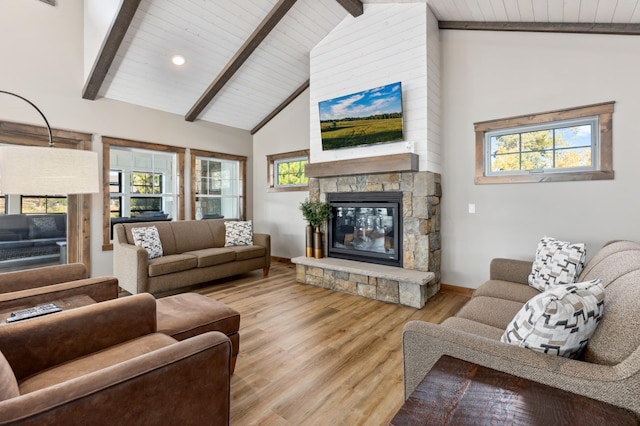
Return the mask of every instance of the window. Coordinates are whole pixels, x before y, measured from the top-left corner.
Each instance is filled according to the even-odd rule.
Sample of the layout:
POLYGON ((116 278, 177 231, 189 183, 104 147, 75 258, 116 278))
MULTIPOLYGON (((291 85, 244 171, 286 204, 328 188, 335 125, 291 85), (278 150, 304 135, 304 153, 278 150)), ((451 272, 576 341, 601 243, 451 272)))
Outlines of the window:
POLYGON ((268 167, 268 187, 270 192, 295 191, 304 191, 308 190, 308 178, 305 173, 307 162, 308 164, 309 151, 305 150, 292 152, 272 155, 267 155, 268 167))
POLYGON ((571 109, 484 122, 474 124, 476 135, 476 184, 495 183, 539 182, 578 180, 613 179, 611 125, 613 109, 613 102, 571 109))
POLYGON ((245 215, 245 177, 246 157, 192 150, 192 179, 193 185, 192 214, 195 219, 208 218, 226 218, 243 219, 245 215))
POLYGON ((122 192, 122 178, 123 170, 110 170, 109 173, 110 212, 109 217, 114 218, 122 217, 122 210, 121 197, 119 196, 122 192))
MULTIPOLYGON (((72 263, 82 263, 90 270, 91 262, 90 240, 91 218, 89 203, 91 195, 87 194, 75 194, 66 196, 64 203, 60 197, 52 197, 40 203, 46 211, 50 212, 63 206, 67 214, 68 225, 67 230, 67 262, 72 263)), ((47 128, 4 121, 0 121, 0 144, 8 144, 38 146, 48 146, 47 128)), ((73 131, 52 129, 54 144, 59 148, 91 150, 92 135, 73 131)), ((21 195, 16 194, 0 196, 0 213, 9 214, 20 214, 27 206, 23 204, 21 195)), ((34 198, 33 194, 23 194, 28 198, 34 198)))
POLYGON ((171 219, 180 220, 184 218, 184 184, 182 180, 184 173, 184 156, 186 149, 164 145, 106 137, 102 137, 103 149, 103 250, 112 250, 111 234, 113 219, 135 217, 145 212, 165 212, 171 219))
POLYGON ((34 214, 57 213, 67 213, 67 197, 63 196, 21 196, 21 214, 34 214))

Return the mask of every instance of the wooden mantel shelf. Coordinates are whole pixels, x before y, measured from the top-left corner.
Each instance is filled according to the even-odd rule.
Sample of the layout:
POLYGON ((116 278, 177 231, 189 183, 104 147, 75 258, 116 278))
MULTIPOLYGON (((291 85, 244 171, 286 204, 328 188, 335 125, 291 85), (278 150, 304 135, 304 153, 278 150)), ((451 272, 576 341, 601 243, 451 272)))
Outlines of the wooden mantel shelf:
POLYGON ((418 155, 413 153, 403 153, 401 154, 344 160, 307 164, 305 171, 307 177, 315 178, 341 176, 396 172, 419 172, 418 155))

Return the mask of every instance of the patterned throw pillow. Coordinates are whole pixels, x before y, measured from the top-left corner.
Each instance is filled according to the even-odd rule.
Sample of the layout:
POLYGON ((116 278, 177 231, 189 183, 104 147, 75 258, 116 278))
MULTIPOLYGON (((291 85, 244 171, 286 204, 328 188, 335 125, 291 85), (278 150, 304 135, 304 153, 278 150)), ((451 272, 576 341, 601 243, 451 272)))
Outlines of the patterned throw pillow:
POLYGON ((584 243, 569 243, 545 236, 540 241, 537 248, 535 260, 532 267, 532 271, 528 278, 528 282, 530 286, 542 291, 546 290, 550 285, 566 284, 570 284, 576 281, 583 269, 586 257, 586 248, 584 243))
POLYGON ((248 221, 242 221, 224 222, 225 226, 225 247, 245 245, 253 245, 252 221, 248 221))
POLYGON ((596 328, 604 312, 604 289, 599 278, 588 282, 554 286, 529 300, 521 309, 507 327, 501 338, 503 342, 549 354, 572 358, 578 358, 596 328))
POLYGON ((157 228, 154 225, 149 227, 140 227, 132 228, 133 239, 136 246, 146 249, 150 260, 156 258, 163 256, 163 251, 161 242, 157 228))

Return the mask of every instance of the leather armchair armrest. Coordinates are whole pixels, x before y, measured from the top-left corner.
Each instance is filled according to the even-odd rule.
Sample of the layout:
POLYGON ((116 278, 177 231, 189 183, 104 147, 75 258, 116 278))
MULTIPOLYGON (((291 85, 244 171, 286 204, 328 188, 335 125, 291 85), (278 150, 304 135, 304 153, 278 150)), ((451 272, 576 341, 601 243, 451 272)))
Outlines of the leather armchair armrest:
POLYGON ((89 274, 85 266, 79 263, 74 263, 11 272, 0 274, 0 292, 4 293, 40 287, 88 278, 89 274))
POLYGON ((221 332, 209 332, 176 343, 105 369, 47 388, 0 402, 0 424, 24 425, 29 424, 63 424, 80 422, 84 424, 100 425, 113 424, 160 424, 179 419, 182 424, 229 424, 230 380, 229 366, 231 354, 230 340, 221 332))
POLYGON ((118 298, 118 280, 114 277, 97 277, 79 280, 12 292, 8 293, 0 293, 0 311, 4 311, 15 308, 20 308, 34 306, 47 303, 64 298, 80 295, 87 295, 96 302, 100 302, 118 298))
POLYGON ((528 277, 531 272, 533 261, 516 260, 512 259, 496 258, 491 261, 490 266, 490 280, 498 280, 519 283, 528 285, 528 277))
POLYGON ((18 380, 50 367, 156 331, 156 309, 155 298, 149 294, 140 294, 86 306, 6 325, 0 325, 0 349, 11 366, 18 380))

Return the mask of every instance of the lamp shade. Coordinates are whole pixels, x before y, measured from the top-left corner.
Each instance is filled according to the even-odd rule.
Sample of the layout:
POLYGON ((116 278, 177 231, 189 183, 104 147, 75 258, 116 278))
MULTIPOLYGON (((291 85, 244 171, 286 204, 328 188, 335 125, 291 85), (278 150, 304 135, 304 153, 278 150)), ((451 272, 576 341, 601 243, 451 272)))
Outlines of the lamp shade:
POLYGON ((91 151, 50 147, 16 146, 1 146, 0 151, 0 190, 5 194, 42 195, 85 194, 99 192, 98 163, 98 154, 91 151))

